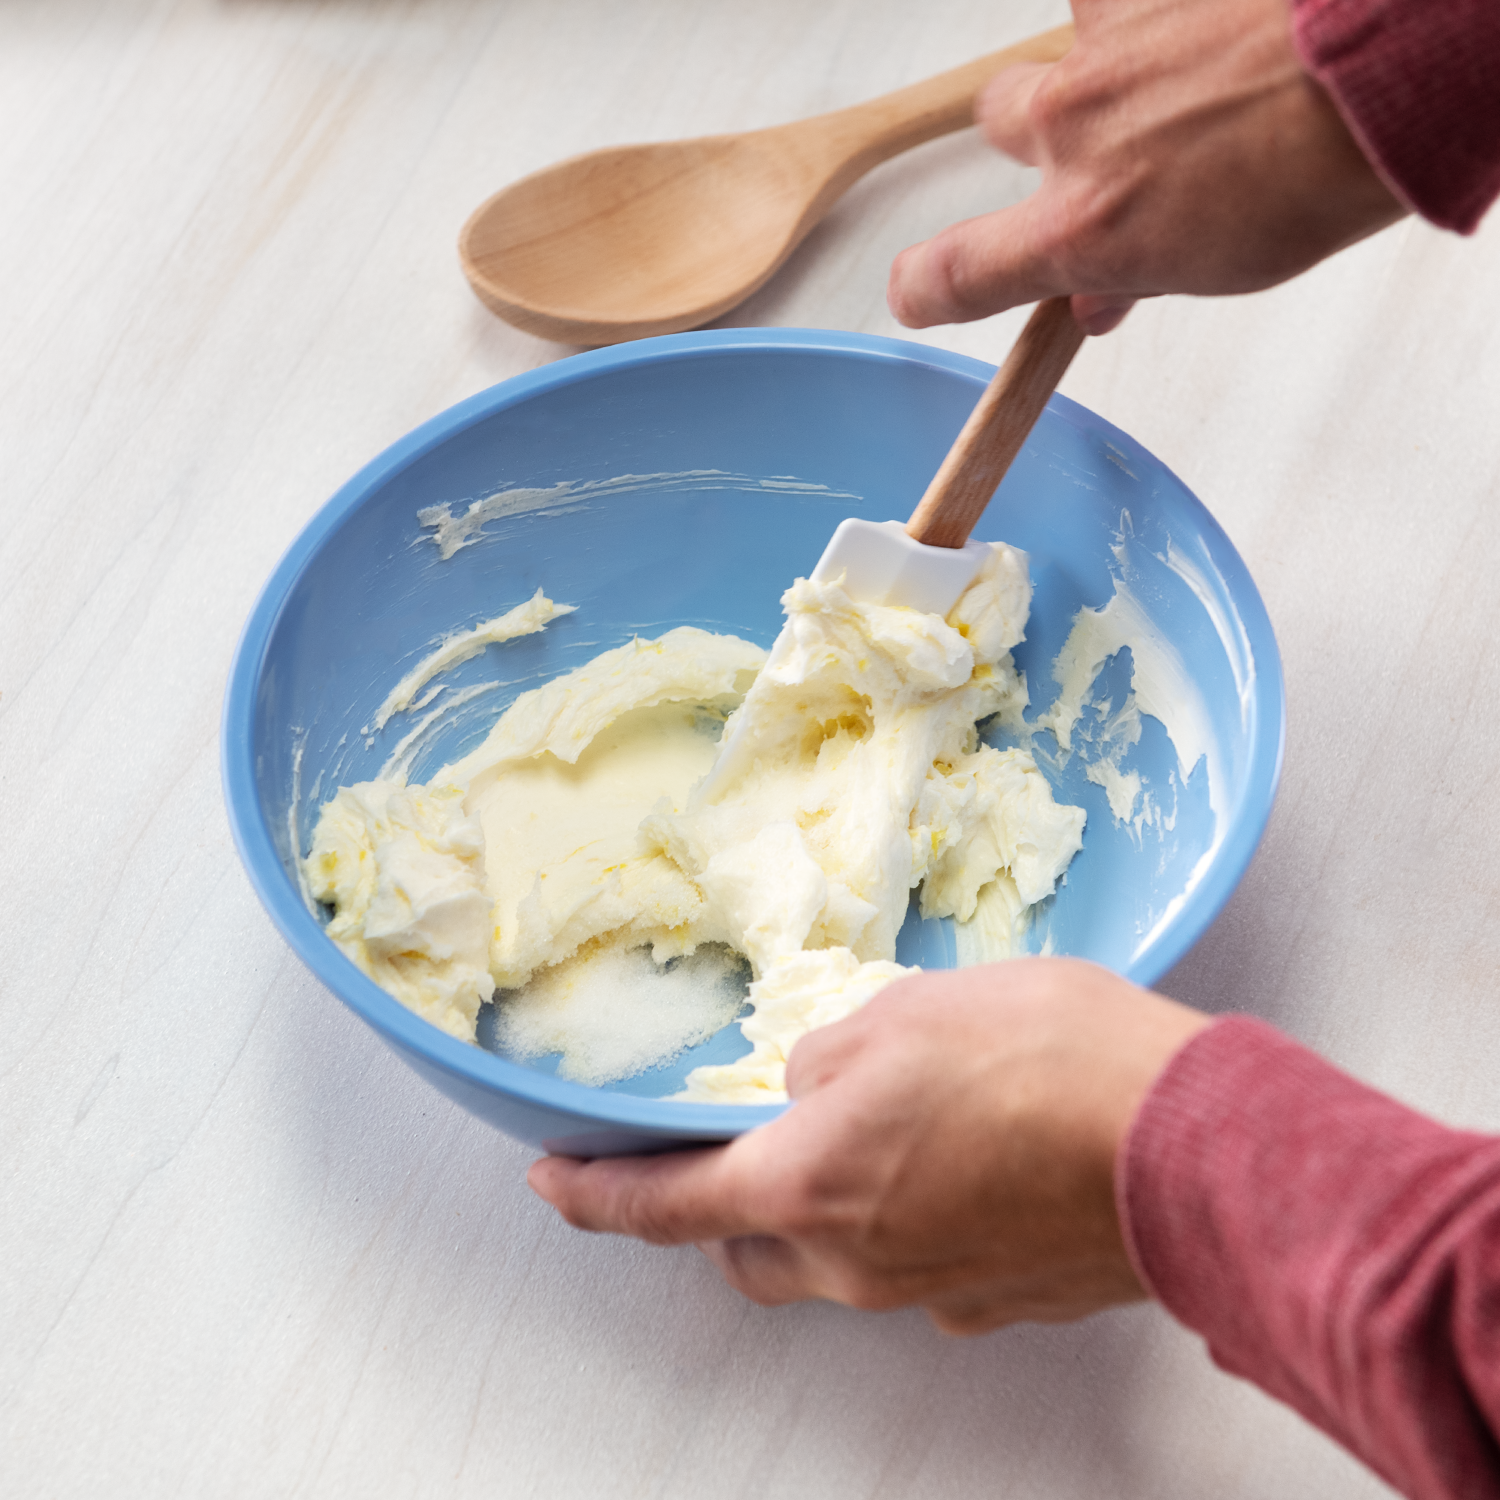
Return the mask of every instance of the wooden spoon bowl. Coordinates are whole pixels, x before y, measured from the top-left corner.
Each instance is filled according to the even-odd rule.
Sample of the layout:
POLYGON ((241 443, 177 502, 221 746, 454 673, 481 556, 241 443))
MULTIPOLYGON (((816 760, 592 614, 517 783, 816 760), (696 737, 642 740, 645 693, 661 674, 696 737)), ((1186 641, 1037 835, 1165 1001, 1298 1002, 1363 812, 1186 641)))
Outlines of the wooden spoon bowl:
POLYGON ((470 217, 459 238, 462 267, 477 296, 500 317, 538 336, 579 345, 607 344, 696 327, 731 309, 763 285, 844 192, 873 166, 916 145, 971 124, 974 94, 997 70, 1020 61, 1056 61, 1072 45, 1072 26, 1065 26, 864 104, 780 126, 750 132, 601 150, 569 159, 520 180, 490 198, 470 217))

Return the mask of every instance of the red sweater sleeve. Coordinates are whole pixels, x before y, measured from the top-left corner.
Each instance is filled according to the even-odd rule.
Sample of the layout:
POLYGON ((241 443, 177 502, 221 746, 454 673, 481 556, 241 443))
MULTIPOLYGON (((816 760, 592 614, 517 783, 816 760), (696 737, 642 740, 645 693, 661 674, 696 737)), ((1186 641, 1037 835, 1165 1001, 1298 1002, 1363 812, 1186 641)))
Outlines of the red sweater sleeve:
POLYGON ((1215 1362, 1287 1402, 1415 1500, 1478 1500, 1500 1494, 1500 1138, 1447 1129, 1359 1083, 1259 1021, 1231 1016, 1198 1033, 1170 1062, 1139 1110, 1117 1164, 1117 1194, 1128 1245, 1142 1280, 1177 1318, 1204 1336, 1215 1362))
POLYGON ((1292 0, 1294 37, 1304 65, 1331 96, 1368 159, 1407 205, 1440 227, 1471 233, 1500 191, 1500 4, 1495 0, 1292 0))

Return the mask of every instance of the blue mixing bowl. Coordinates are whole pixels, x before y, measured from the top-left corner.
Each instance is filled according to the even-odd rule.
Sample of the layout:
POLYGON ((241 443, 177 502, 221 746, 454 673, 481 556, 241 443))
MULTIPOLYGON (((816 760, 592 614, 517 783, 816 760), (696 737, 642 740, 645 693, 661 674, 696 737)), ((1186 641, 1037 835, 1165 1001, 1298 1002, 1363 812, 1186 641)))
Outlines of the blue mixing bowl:
MULTIPOLYGON (((370 463, 327 503, 288 551, 252 612, 233 663, 223 719, 223 774, 233 835, 256 891, 287 941, 320 979, 442 1093, 506 1132, 553 1150, 589 1156, 731 1137, 774 1116, 775 1108, 668 1103, 687 1068, 748 1050, 735 1025, 657 1073, 598 1090, 553 1077, 555 1060, 525 1064, 496 1053, 490 1028, 470 1047, 428 1025, 373 984, 324 936, 321 914, 303 899, 295 869, 321 805, 339 784, 373 777, 403 739, 413 779, 421 779, 477 742, 516 694, 630 638, 689 623, 770 644, 780 626, 779 593, 809 570, 841 517, 898 518, 910 512, 993 371, 988 364, 901 341, 809 330, 724 330, 659 338, 580 355, 509 380, 429 421, 370 463), (536 635, 494 647, 446 675, 448 713, 399 715, 379 734, 366 731, 389 689, 438 637, 497 615, 538 589, 580 608, 536 635)), ((1218 757, 1184 769, 1163 727, 1151 718, 1123 762, 1156 798, 1156 820, 1115 819, 1082 754, 1048 768, 1059 797, 1088 809, 1084 848, 1034 925, 1033 945, 1094 959, 1145 985, 1157 980, 1210 925, 1246 869, 1269 815, 1283 755, 1284 699, 1279 653, 1261 599, 1241 559, 1206 509, 1163 464, 1120 431, 1071 401, 1055 396, 975 533, 1028 551, 1036 593, 1027 641, 1016 651, 1037 712, 1057 693, 1051 666, 1080 607, 1105 605, 1120 576, 1193 679, 1218 757)), ((952 928, 911 915, 896 956, 931 967, 955 963, 952 928)), ((1129 687, 1132 660, 1123 650, 1104 667, 1084 731, 1098 730, 1129 687)))

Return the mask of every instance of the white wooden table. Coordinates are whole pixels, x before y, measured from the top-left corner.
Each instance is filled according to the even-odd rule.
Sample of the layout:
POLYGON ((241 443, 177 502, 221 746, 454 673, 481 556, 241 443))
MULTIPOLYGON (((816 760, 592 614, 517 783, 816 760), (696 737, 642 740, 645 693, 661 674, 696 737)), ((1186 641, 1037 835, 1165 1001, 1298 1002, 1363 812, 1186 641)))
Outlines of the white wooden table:
MULTIPOLYGON (((257 588, 307 517, 363 460, 452 401, 566 352, 497 323, 460 280, 454 236, 471 206, 518 174, 598 144, 746 128, 857 101, 1065 19, 1059 0, 757 0, 737 5, 684 0, 9 0, 0 10, 0 1436, 0 1491, 9 1496, 337 1496, 1348 1497, 1385 1491, 1302 1421, 1212 1367, 1200 1344, 1154 1307, 957 1343, 912 1314, 870 1317, 819 1304, 765 1312, 736 1299, 697 1256, 571 1233, 521 1183, 529 1153, 448 1106, 304 973, 264 918, 231 850, 218 783, 217 720, 228 658, 257 588)), ((1291 701, 1286 780, 1261 853, 1224 918, 1164 986, 1184 1001, 1265 1015, 1366 1078, 1455 1123, 1500 1127, 1500 649, 1500 283, 1500 215, 1469 243, 1407 223, 1269 295, 1141 306, 1118 335, 1088 344, 1063 387, 1157 451, 1214 507, 1258 578, 1281 640, 1291 701)), ((925 147, 871 175, 731 323, 813 325, 897 334, 882 297, 891 254, 949 221, 1020 197, 1032 180, 966 134, 925 147)), ((917 337, 995 360, 1020 326, 1017 314, 917 337)))

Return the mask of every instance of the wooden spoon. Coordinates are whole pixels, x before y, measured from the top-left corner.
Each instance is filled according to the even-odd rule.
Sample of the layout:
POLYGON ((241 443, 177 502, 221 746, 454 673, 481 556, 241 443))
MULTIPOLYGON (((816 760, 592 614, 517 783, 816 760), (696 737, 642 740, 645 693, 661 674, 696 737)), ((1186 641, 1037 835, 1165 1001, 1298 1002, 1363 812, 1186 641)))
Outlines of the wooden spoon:
POLYGON ((479 298, 503 319, 539 336, 579 345, 606 344, 696 327, 729 310, 762 286, 845 191, 872 167, 907 149, 973 123, 973 96, 998 70, 1021 61, 1057 61, 1072 45, 1073 27, 1066 25, 867 103, 785 125, 745 133, 608 149, 580 155, 522 179, 487 200, 470 218, 459 237, 462 268, 479 298))

